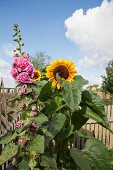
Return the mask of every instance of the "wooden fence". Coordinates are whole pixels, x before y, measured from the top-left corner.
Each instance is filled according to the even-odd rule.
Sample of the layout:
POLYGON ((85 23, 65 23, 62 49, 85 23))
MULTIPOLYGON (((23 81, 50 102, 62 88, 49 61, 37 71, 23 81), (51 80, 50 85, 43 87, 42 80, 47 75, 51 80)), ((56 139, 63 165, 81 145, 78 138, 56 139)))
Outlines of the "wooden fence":
MULTIPOLYGON (((1 78, 0 89, 0 137, 6 134, 7 132, 7 130, 12 129, 14 129, 14 124, 13 122, 9 122, 7 118, 6 111, 12 109, 8 106, 7 105, 7 100, 13 97, 15 92, 15 89, 11 88, 4 88, 3 78, 2 80, 1 78)), ((0 166, 0 170, 5 170, 8 165, 8 162, 6 163, 2 166, 0 166)), ((0 145, 0 154, 2 150, 3 149, 4 145, 0 145)))
MULTIPOLYGON (((7 133, 7 129, 8 131, 11 127, 11 129, 15 129, 15 119, 14 122, 8 122, 7 115, 5 114, 10 108, 6 103, 8 99, 9 99, 14 96, 15 92, 15 89, 11 88, 4 88, 3 80, 1 78, 0 91, 0 137, 7 133)), ((107 130, 100 125, 94 121, 90 119, 83 127, 86 131, 91 133, 92 134, 97 138, 101 140, 107 147, 112 148, 113 148, 113 134, 112 134, 107 130)), ((105 112, 107 116, 109 123, 111 129, 113 130, 113 104, 112 106, 108 105, 109 106, 105 106, 105 112)), ((82 148, 85 142, 85 140, 75 136, 74 142, 77 148, 82 148)), ((5 170, 7 165, 7 163, 0 167, 0 170, 5 170)), ((4 146, 0 146, 0 153, 1 151, 4 146)))

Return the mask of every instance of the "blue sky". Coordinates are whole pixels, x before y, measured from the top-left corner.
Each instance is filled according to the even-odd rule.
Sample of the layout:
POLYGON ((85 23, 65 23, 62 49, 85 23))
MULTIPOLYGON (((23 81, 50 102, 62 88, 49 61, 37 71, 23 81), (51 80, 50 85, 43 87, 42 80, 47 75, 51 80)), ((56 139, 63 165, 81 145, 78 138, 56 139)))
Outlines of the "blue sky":
MULTIPOLYGON (((97 68, 83 68, 80 64, 80 69, 79 66, 80 62, 79 60, 86 56, 86 50, 84 53, 84 46, 79 43, 75 37, 75 42, 73 39, 71 34, 68 38, 65 34, 69 31, 70 32, 68 25, 66 26, 64 22, 73 14, 76 10, 83 9, 83 17, 87 11, 87 10, 92 9, 96 7, 100 7, 102 3, 102 0, 18 0, 20 1, 14 0, 0 0, 0 60, 7 62, 10 66, 12 58, 9 51, 7 50, 12 50, 14 44, 12 36, 13 34, 13 30, 12 28, 14 23, 19 24, 24 43, 25 43, 24 50, 32 55, 33 55, 39 50, 43 50, 54 59, 59 58, 64 58, 71 59, 77 66, 79 70, 79 73, 85 75, 86 78, 90 77, 90 73, 98 76, 102 73, 101 69, 97 72, 97 68), (8 52, 4 52, 4 50, 8 51, 8 52)), ((2 72, 1 75, 3 77, 2 72)), ((3 71, 3 65, 2 68, 3 71)))

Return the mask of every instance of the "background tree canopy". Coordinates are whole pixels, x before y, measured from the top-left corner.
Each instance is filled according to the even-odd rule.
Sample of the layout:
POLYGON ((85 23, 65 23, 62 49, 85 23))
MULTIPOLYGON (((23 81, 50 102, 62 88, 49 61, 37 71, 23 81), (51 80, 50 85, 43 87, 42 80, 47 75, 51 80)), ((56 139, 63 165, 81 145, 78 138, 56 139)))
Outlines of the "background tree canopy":
POLYGON ((33 64, 35 68, 36 69, 37 69, 41 71, 48 65, 49 65, 52 58, 48 55, 47 55, 45 51, 39 51, 37 52, 36 52, 35 56, 31 56, 30 59, 30 60, 33 64))
POLYGON ((108 66, 106 68, 106 76, 102 76, 103 80, 102 86, 104 91, 107 92, 108 92, 113 95, 113 58, 108 64, 108 66))

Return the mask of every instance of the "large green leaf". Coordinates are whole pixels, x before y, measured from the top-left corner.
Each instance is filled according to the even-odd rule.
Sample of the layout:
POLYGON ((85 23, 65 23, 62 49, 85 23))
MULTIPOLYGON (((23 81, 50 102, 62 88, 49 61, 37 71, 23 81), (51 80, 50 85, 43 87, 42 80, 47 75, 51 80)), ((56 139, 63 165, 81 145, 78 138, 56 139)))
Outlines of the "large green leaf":
POLYGON ((0 138, 0 144, 7 144, 11 142, 12 140, 16 140, 14 139, 19 135, 15 132, 13 133, 11 132, 9 133, 4 136, 0 138))
POLYGON ((69 125, 66 127, 64 126, 61 130, 56 136, 57 142, 59 142, 68 137, 72 134, 74 129, 74 125, 69 125))
POLYGON ((84 92, 83 90, 82 96, 83 102, 84 102, 89 106, 87 107, 91 107, 89 108, 94 111, 102 117, 103 116, 104 118, 105 114, 105 111, 104 102, 98 95, 94 93, 90 93, 89 91, 85 90, 84 92))
POLYGON ((87 122, 88 118, 84 117, 85 109, 83 108, 78 110, 74 112, 73 112, 71 120, 73 125, 74 125, 74 129, 77 130, 79 129, 87 122))
POLYGON ((75 162, 81 170, 88 170, 92 169, 97 170, 111 170, 110 163, 110 154, 108 150, 104 144, 97 139, 96 139, 92 137, 88 139, 85 145, 85 148, 81 150, 80 151, 74 148, 71 149, 70 152, 71 157, 73 158, 75 162), (89 169, 88 167, 89 165, 89 169))
POLYGON ((36 122, 38 125, 38 126, 44 123, 45 122, 49 121, 48 120, 47 116, 43 114, 40 114, 36 117, 32 118, 32 121, 36 122))
POLYGON ((18 170, 30 170, 30 167, 28 165, 28 161, 23 159, 22 160, 18 165, 18 170))
POLYGON ((81 101, 82 88, 86 83, 87 85, 87 81, 85 80, 80 76, 76 76, 75 80, 71 82, 69 82, 63 81, 62 85, 61 85, 63 89, 62 92, 63 98, 69 108, 73 110, 77 109, 81 101))
POLYGON ((56 161, 55 159, 50 157, 51 156, 43 156, 42 155, 40 164, 42 167, 49 168, 52 170, 57 170, 57 166, 56 161))
POLYGON ((73 148, 70 150, 70 154, 73 159, 77 165, 81 170, 92 170, 89 160, 87 160, 87 159, 82 152, 75 148, 73 148))
POLYGON ((6 162, 16 155, 16 154, 18 150, 18 146, 12 143, 11 143, 7 145, 6 145, 3 150, 0 156, 0 165, 4 164, 6 162))
POLYGON ((107 120, 105 116, 105 112, 104 101, 98 96, 94 93, 90 93, 90 92, 86 90, 86 92, 85 90, 82 94, 82 100, 84 104, 86 107, 86 111, 84 115, 86 117, 91 118, 99 123, 103 126, 109 129, 109 125, 107 120))
POLYGON ((86 110, 85 114, 83 115, 86 117, 91 118, 96 121, 102 125, 107 128, 109 128, 109 126, 108 122, 105 118, 105 117, 99 115, 95 112, 91 110, 91 109, 87 107, 86 110))
POLYGON ((50 99, 52 95, 51 86, 51 82, 49 82, 45 84, 42 88, 39 95, 39 99, 42 101, 46 101, 49 97, 50 99))
POLYGON ((60 133, 60 131, 62 128, 66 120, 66 118, 65 114, 59 113, 55 114, 54 114, 51 120, 49 125, 48 130, 49 131, 51 135, 46 137, 46 142, 45 140, 46 147, 52 139, 56 136, 59 131, 60 133))
POLYGON ((110 154, 108 150, 104 144, 100 141, 99 140, 94 138, 89 138, 91 139, 88 139, 85 145, 85 147, 82 151, 82 153, 84 153, 87 158, 91 163, 92 166, 97 170, 111 170, 110 163, 110 154))
POLYGON ((49 101, 49 103, 47 103, 45 108, 44 109, 45 114, 49 116, 51 116, 54 112, 55 114, 56 108, 57 110, 57 105, 55 101, 56 100, 53 100, 49 101))
POLYGON ((35 151, 37 153, 44 153, 44 136, 41 135, 37 135, 31 142, 28 147, 28 150, 31 151, 35 151))

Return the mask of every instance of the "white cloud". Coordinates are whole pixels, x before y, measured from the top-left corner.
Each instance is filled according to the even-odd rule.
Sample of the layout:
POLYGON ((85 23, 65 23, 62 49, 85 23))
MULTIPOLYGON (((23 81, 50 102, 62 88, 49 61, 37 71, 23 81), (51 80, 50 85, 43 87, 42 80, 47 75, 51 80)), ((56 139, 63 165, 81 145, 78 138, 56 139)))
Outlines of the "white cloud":
POLYGON ((79 65, 87 67, 100 67, 104 68, 108 61, 113 58, 113 0, 109 2, 106 0, 104 0, 101 5, 100 7, 93 8, 87 10, 86 14, 85 15, 82 9, 80 9, 75 11, 72 15, 72 16, 65 20, 65 25, 67 29, 65 34, 68 39, 69 39, 79 46, 83 53, 84 53, 85 57, 82 57, 79 61, 79 65))
POLYGON ((99 76, 91 75, 90 76, 84 75, 83 77, 87 80, 89 81, 88 86, 91 85, 99 84, 97 85, 101 86, 102 79, 101 75, 99 78, 99 76))
POLYGON ((14 52, 13 52, 15 48, 15 45, 11 43, 3 43, 0 48, 0 56, 11 57, 12 57, 14 52))
MULTIPOLYGON (((8 88, 15 87, 15 83, 12 77, 11 76, 10 72, 11 68, 11 64, 10 63, 5 61, 3 58, 10 57, 14 58, 11 56, 13 56, 13 52, 15 48, 15 46, 11 43, 3 43, 2 45, 1 43, 0 50, 0 81, 2 77, 3 79, 5 88, 6 87, 10 87, 8 88)), ((8 58, 7 59, 8 61, 8 58)))
POLYGON ((10 87, 8 88, 15 87, 15 83, 12 77, 11 76, 10 72, 11 68, 10 64, 2 59, 0 59, 0 82, 2 77, 3 79, 5 88, 6 87, 10 87))

